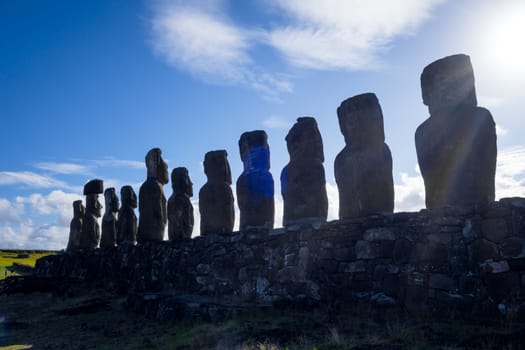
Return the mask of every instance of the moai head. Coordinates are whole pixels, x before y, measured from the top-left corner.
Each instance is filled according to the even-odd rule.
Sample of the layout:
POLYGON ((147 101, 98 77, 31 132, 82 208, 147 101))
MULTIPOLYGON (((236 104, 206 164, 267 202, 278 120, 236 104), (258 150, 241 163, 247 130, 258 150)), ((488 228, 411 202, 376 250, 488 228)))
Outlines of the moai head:
POLYGON ((128 185, 121 187, 121 195, 122 205, 124 206, 128 206, 132 208, 137 208, 137 197, 132 187, 128 185))
POLYGON ((323 146, 321 134, 320 133, 315 118, 311 117, 300 117, 290 130, 285 139, 287 143, 287 147, 291 160, 295 160, 303 158, 313 158, 318 159, 322 162, 324 162, 323 146))
POLYGON ((161 154, 161 150, 158 148, 152 148, 147 154, 145 158, 146 165, 147 169, 147 174, 148 178, 154 178, 158 181, 163 184, 167 184, 169 180, 168 169, 167 165, 162 158, 161 154))
POLYGON ((106 209, 106 212, 110 213, 111 212, 117 212, 119 208, 119 200, 116 194, 115 188, 111 187, 112 188, 107 188, 104 193, 106 209))
POLYGON ((94 179, 85 184, 84 189, 84 195, 86 195, 86 212, 91 214, 97 217, 101 217, 102 204, 99 202, 98 197, 99 194, 103 193, 103 181, 98 179, 94 179))
POLYGON ((176 194, 183 194, 189 197, 193 197, 193 184, 190 179, 188 171, 185 167, 178 167, 173 170, 171 176, 171 181, 173 192, 176 194))
POLYGON ((350 149, 360 149, 375 145, 383 145, 385 136, 384 135, 383 118, 382 111, 375 93, 365 93, 349 98, 342 102, 337 111, 340 129, 345 138, 345 142, 350 149))
POLYGON ((257 131, 246 132, 241 135, 239 142, 240 157, 243 162, 245 170, 270 170, 270 155, 266 132, 262 130, 255 130, 257 131))
POLYGON ((436 112, 452 110, 460 106, 477 106, 476 92, 475 91, 473 70, 469 56, 462 54, 457 54, 440 59, 432 63, 425 67, 421 75, 421 82, 423 103, 428 106, 430 114, 435 114, 436 112))
POLYGON ((80 218, 84 217, 85 213, 85 208, 82 202, 82 200, 77 200, 73 202, 74 219, 75 218, 80 218))
POLYGON ((209 182, 217 181, 220 182, 225 182, 230 186, 232 182, 231 177, 231 172, 229 164, 227 158, 227 154, 226 150, 217 150, 205 153, 204 170, 209 182))

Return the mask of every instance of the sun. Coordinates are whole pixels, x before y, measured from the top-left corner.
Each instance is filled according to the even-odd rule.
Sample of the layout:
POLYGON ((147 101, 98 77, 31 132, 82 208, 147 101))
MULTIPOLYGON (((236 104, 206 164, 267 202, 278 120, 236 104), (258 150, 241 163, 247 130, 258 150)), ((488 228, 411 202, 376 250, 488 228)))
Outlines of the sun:
POLYGON ((503 2, 500 4, 508 4, 504 8, 495 11, 488 16, 486 24, 486 31, 479 39, 484 41, 485 53, 485 58, 488 64, 493 65, 495 69, 507 75, 518 75, 521 77, 525 76, 525 1, 507 3, 503 2))

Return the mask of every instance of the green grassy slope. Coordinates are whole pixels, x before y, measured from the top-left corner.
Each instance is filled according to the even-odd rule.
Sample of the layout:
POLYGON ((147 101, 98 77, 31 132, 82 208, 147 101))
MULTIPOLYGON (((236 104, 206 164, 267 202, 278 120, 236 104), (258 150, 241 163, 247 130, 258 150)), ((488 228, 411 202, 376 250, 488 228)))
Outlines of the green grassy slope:
POLYGON ((20 272, 16 271, 16 269, 12 268, 13 263, 16 263, 33 267, 35 266, 36 260, 47 255, 56 254, 56 252, 48 251, 35 251, 13 250, 0 250, 0 279, 3 279, 9 276, 20 275, 20 272))

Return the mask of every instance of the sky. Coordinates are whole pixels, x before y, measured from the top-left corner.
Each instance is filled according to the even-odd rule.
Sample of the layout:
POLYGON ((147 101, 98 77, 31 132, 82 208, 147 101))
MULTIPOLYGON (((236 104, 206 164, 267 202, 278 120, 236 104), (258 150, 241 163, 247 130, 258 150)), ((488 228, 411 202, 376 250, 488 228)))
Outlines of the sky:
MULTIPOLYGON (((132 185, 137 193, 146 176, 144 158, 149 149, 159 146, 170 169, 185 165, 195 186, 193 201, 196 217, 194 236, 199 233, 198 191, 206 181, 202 165, 206 151, 227 149, 234 184, 242 169, 237 142, 242 132, 262 129, 268 133, 272 171, 276 184, 276 227, 281 226, 282 214, 279 174, 289 159, 284 138, 298 116, 315 116, 323 137, 330 221, 338 218, 338 194, 333 172, 333 161, 344 145, 335 110, 344 99, 365 92, 375 92, 383 110, 386 141, 392 152, 395 189, 395 211, 417 211, 424 208, 424 188, 417 164, 413 133, 429 114, 421 99, 420 74, 425 66, 440 58, 460 52, 472 57, 479 105, 490 109, 497 125, 498 153, 495 197, 525 196, 525 134, 523 94, 525 86, 525 2, 516 0, 364 0, 194 0, 190 1, 102 0, 0 0, 0 249, 64 249, 67 243, 73 200, 83 199, 82 186, 92 178, 102 178, 106 188, 132 185)), ((167 198, 173 193, 170 183, 163 188, 167 198)))

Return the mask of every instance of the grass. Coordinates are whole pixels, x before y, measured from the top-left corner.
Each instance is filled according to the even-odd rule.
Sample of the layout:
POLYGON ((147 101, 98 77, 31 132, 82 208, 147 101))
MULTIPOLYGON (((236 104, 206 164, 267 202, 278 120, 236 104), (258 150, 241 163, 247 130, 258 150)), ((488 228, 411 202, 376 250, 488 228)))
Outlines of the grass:
POLYGON ((3 279, 9 276, 14 276, 24 274, 14 268, 13 267, 13 263, 17 263, 23 265, 34 267, 37 259, 49 255, 57 253, 48 251, 42 251, 4 250, 0 250, 0 279, 3 279), (28 257, 18 257, 21 256, 25 256, 26 253, 28 257))
POLYGON ((319 350, 366 349, 445 349, 451 350, 470 349, 519 349, 525 340, 525 324, 500 320, 463 319, 453 318, 448 315, 407 315, 398 311, 376 312, 369 310, 345 310, 319 309, 307 311, 273 309, 246 314, 218 323, 185 321, 157 322, 124 309, 125 297, 115 296, 103 290, 89 289, 80 285, 67 297, 41 293, 0 296, 0 349, 23 349, 22 344, 32 344, 33 348, 95 349, 186 349, 294 350, 299 349, 319 350), (89 310, 88 305, 97 306, 89 310))

